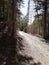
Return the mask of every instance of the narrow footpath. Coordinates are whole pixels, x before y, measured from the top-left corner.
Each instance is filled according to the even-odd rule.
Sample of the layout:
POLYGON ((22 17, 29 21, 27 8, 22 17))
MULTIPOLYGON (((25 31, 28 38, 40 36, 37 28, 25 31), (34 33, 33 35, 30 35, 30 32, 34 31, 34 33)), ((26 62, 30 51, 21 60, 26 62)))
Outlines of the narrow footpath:
MULTIPOLYGON (((18 34, 23 40, 22 41, 23 46, 24 44, 23 50, 22 50, 19 52, 24 54, 22 55, 27 55, 33 58, 33 62, 29 62, 31 63, 35 62, 38 63, 39 61, 39 64, 37 65, 49 65, 49 47, 48 43, 46 43, 44 39, 41 39, 37 37, 30 34, 28 34, 22 31, 19 31, 18 34)), ((31 65, 31 64, 30 63, 30 65, 31 65)))

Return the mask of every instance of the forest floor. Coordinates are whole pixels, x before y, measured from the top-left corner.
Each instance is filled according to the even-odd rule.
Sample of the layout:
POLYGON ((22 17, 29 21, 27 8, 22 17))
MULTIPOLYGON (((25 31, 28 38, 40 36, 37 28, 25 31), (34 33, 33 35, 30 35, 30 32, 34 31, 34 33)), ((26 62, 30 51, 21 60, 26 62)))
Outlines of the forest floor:
POLYGON ((49 42, 46 41, 47 40, 42 39, 32 35, 34 35, 29 34, 22 31, 18 31, 18 36, 20 36, 23 40, 22 41, 23 46, 22 49, 19 52, 23 56, 23 60, 24 60, 23 62, 22 65, 49 65, 49 44, 48 44, 49 42), (26 60, 24 60, 24 57, 26 60), (25 61, 25 63, 24 62, 25 61), (28 59, 29 59, 29 60, 28 59), (28 60, 28 61, 27 61, 28 60), (24 63, 24 64, 23 63, 24 63), (25 64, 26 63, 26 64, 25 64))

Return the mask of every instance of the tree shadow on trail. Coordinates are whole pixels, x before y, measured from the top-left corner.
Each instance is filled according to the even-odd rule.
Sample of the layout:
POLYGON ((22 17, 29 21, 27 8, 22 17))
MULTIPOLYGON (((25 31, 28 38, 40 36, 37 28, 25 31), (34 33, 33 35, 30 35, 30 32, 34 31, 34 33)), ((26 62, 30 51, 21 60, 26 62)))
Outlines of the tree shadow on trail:
POLYGON ((41 63, 39 61, 38 63, 34 62, 34 59, 32 57, 20 55, 18 57, 19 65, 41 65, 41 63))
MULTIPOLYGON (((22 55, 23 53, 22 54, 18 53, 17 57, 18 61, 18 64, 16 65, 41 65, 41 63, 39 62, 36 63, 34 60, 35 59, 27 55, 22 55)), ((17 42, 19 42, 19 47, 20 51, 23 50, 24 52, 24 45, 22 44, 22 40, 23 39, 19 38, 21 40, 17 42), (20 41, 21 41, 21 42, 20 43, 20 41)))
POLYGON ((49 40, 42 39, 41 41, 46 43, 49 44, 49 40))

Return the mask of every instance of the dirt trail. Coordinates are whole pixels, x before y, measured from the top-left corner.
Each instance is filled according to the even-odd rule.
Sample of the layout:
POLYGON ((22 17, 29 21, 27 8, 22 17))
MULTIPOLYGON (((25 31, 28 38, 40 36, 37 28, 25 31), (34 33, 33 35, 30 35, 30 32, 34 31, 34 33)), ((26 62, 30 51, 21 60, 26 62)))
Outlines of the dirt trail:
POLYGON ((34 60, 36 62, 40 62, 41 64, 42 65, 49 65, 49 45, 45 42, 41 41, 43 40, 37 37, 33 36, 30 34, 25 33, 25 32, 20 31, 18 32, 20 37, 24 39, 23 40, 22 42, 24 46, 24 50, 22 50, 23 54, 26 55, 31 56, 34 60))

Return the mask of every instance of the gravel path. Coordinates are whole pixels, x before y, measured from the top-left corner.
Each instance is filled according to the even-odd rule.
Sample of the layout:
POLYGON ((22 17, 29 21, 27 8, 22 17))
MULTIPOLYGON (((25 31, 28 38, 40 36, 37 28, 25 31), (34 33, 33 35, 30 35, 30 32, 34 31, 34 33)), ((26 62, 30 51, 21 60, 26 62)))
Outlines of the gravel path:
MULTIPOLYGON (((42 65, 49 65, 49 45, 45 42, 41 41, 43 40, 39 38, 30 34, 24 33, 26 32, 19 31, 18 33, 20 33, 18 35, 24 40, 22 42, 24 46, 24 50, 22 50, 23 54, 26 55, 31 56, 34 60, 34 62, 37 62, 35 63, 40 62, 41 64, 42 65)), ((20 53, 21 53, 21 52, 20 51, 20 53)))

